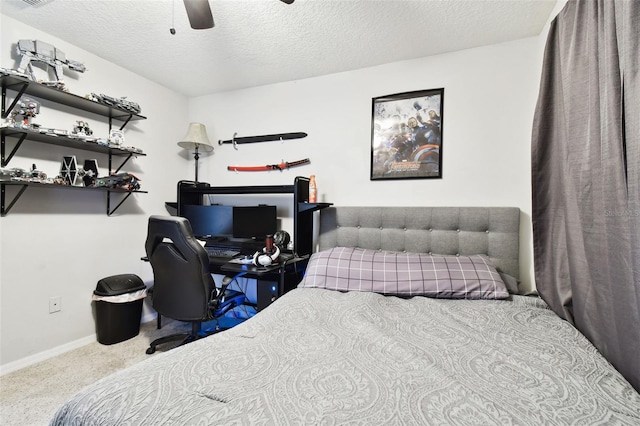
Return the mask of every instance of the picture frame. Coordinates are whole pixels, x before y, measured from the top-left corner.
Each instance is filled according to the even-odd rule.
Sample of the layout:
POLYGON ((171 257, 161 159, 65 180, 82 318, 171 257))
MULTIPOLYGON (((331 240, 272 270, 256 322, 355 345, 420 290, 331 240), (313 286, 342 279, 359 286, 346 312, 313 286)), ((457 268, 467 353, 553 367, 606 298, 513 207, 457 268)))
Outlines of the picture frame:
POLYGON ((440 88, 394 94, 372 98, 371 159, 371 171, 370 180, 419 179, 435 179, 442 178, 442 164, 444 88, 440 88))

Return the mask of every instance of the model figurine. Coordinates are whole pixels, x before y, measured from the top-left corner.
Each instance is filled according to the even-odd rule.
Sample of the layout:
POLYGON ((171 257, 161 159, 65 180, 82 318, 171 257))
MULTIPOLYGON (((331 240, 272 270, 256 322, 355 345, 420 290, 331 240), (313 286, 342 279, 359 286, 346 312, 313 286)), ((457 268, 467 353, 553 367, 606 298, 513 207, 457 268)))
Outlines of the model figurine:
POLYGON ((26 74, 18 71, 19 70, 3 68, 0 67, 0 76, 16 76, 25 78, 30 79, 29 75, 26 74))
POLYGON ((76 120, 76 124, 74 126, 72 133, 78 135, 85 136, 89 136, 93 135, 93 131, 90 128, 88 122, 87 122, 83 120, 76 120))
POLYGON ((126 97, 117 98, 103 94, 98 95, 94 93, 89 94, 85 97, 96 102, 115 107, 138 115, 142 111, 138 103, 133 102, 126 99, 126 97))
POLYGON ((35 117, 40 111, 40 103, 32 99, 28 98, 21 98, 16 104, 10 115, 10 123, 15 127, 27 128, 30 127, 30 122, 31 118, 35 117), (21 124, 18 124, 18 120, 15 119, 18 117, 22 117, 21 124))
POLYGON ((113 174, 109 176, 103 177, 99 177, 94 184, 94 187, 101 187, 117 189, 121 189, 131 191, 137 191, 140 187, 139 181, 141 180, 134 175, 130 173, 123 172, 121 173, 113 174))
POLYGON ((21 61, 18 68, 18 72, 29 75, 31 80, 63 90, 66 90, 63 78, 63 65, 67 66, 71 69, 83 73, 86 69, 82 63, 76 61, 67 59, 65 53, 52 45, 38 40, 27 40, 23 39, 18 41, 17 46, 17 52, 21 57, 21 61), (52 67, 54 71, 56 79, 55 81, 38 81, 34 75, 31 63, 33 61, 42 62, 52 67))

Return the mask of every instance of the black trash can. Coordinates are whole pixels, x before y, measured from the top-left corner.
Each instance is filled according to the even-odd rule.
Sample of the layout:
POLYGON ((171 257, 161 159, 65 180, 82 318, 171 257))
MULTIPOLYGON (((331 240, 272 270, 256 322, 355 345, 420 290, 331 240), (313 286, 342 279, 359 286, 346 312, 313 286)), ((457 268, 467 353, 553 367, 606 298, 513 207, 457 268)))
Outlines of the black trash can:
POLYGON ((94 294, 96 314, 96 332, 98 342, 105 345, 115 344, 133 338, 139 334, 143 301, 146 292, 141 292, 147 288, 137 275, 131 274, 122 274, 104 278, 98 281, 94 294))

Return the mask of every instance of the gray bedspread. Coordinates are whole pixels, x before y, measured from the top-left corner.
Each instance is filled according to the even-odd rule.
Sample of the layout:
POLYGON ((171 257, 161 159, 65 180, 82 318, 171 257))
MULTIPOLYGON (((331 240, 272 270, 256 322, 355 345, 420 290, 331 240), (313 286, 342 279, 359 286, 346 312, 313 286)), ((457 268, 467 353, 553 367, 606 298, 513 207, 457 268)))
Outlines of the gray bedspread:
POLYGON ((340 424, 363 425, 547 425, 640 424, 640 396, 579 332, 558 317, 538 298, 514 296, 512 300, 445 300, 420 297, 404 299, 363 292, 344 293, 320 289, 299 288, 288 293, 261 313, 235 328, 152 357, 146 361, 108 377, 84 389, 61 407, 52 420, 51 425, 329 425, 340 424))

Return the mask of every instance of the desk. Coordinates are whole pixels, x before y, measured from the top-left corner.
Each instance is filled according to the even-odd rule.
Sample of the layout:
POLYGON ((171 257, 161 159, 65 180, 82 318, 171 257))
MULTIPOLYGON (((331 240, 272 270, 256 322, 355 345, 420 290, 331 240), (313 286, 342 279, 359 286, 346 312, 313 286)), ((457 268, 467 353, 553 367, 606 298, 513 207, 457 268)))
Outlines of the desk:
MULTIPOLYGON (((240 275, 246 278, 256 279, 256 291, 257 295, 256 312, 265 308, 279 297, 288 291, 296 287, 302 278, 310 256, 305 256, 296 256, 289 258, 283 259, 277 264, 264 267, 260 267, 250 264, 244 264, 232 263, 223 259, 210 257, 210 273, 216 274, 226 275, 231 277, 240 275)), ((161 329, 161 315, 157 314, 157 328, 161 329)), ((148 259, 145 255, 140 259, 148 263, 148 259)))
POLYGON ((225 261, 218 258, 210 258, 210 269, 211 273, 224 275, 232 277, 239 276, 246 278, 256 279, 257 304, 256 309, 259 311, 265 308, 276 299, 291 289, 295 288, 302 278, 310 256, 306 255, 304 256, 296 256, 288 258, 283 258, 276 264, 264 267, 251 264, 242 264, 225 261))
POLYGON ((203 205, 203 195, 241 195, 252 194, 256 195, 265 194, 293 194, 293 232, 292 236, 294 252, 301 256, 313 253, 313 212, 329 207, 333 203, 309 203, 309 178, 297 175, 293 185, 234 186, 226 187, 211 187, 208 183, 183 181, 178 181, 178 200, 175 204, 178 216, 182 216, 184 207, 189 204, 198 205, 203 205))

